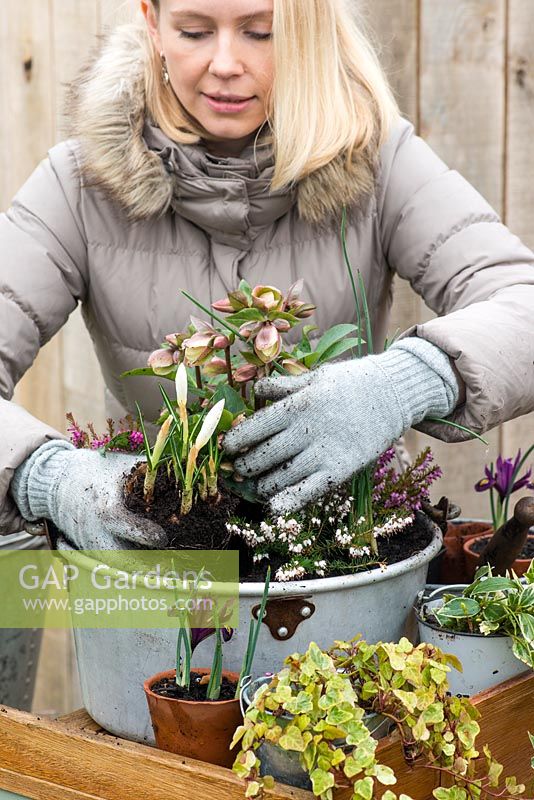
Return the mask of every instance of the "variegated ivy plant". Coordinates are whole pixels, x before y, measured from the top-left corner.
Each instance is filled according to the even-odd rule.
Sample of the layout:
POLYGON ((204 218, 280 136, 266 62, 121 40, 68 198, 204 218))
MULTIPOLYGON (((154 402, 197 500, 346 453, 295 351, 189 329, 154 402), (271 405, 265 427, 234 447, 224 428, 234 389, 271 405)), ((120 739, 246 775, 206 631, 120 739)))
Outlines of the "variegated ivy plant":
MULTIPOLYGON (((260 798, 274 783, 272 776, 261 776, 258 749, 264 742, 298 756, 301 767, 309 775, 314 795, 322 800, 332 800, 334 788, 350 788, 353 800, 372 800, 382 788, 395 786, 397 779, 392 769, 381 763, 376 751, 378 743, 367 728, 364 717, 366 713, 376 713, 390 719, 399 732, 405 758, 411 766, 440 771, 447 775, 452 786, 433 790, 436 800, 488 800, 492 798, 511 798, 522 794, 526 789, 512 777, 502 778, 502 767, 484 745, 481 759, 477 745, 479 713, 467 698, 451 697, 448 693, 447 674, 451 667, 460 667, 456 659, 427 644, 414 647, 405 637, 398 643, 369 644, 357 638, 349 642, 336 642, 329 651, 323 651, 313 641, 305 654, 294 653, 285 659, 284 668, 258 690, 233 741, 242 745, 233 767, 234 772, 245 780, 246 797, 260 798)), ((384 800, 397 800, 398 796, 390 787, 381 795, 384 800)), ((406 794, 400 794, 400 800, 411 800, 406 794)))

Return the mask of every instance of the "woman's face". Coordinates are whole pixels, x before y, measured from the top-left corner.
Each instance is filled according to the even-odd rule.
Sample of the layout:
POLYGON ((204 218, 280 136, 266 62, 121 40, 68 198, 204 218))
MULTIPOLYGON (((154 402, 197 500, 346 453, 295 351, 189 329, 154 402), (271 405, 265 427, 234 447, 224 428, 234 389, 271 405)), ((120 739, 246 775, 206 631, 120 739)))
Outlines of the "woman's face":
POLYGON ((160 11, 157 17, 150 2, 146 0, 141 3, 151 35, 159 51, 164 53, 172 88, 184 107, 217 141, 210 149, 220 155, 237 155, 252 138, 254 133, 266 120, 267 99, 273 83, 272 31, 273 0, 160 0, 160 11))

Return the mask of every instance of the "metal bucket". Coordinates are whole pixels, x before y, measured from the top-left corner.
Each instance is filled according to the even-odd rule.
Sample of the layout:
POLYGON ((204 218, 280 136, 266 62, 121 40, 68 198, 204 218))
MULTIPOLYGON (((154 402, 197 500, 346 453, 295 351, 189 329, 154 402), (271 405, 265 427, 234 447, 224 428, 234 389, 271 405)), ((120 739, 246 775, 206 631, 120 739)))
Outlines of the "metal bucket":
MULTIPOLYGON (((325 649, 336 639, 347 639, 359 633, 369 642, 396 641, 403 635, 409 634, 413 618, 412 607, 418 592, 425 586, 428 563, 441 548, 442 536, 436 525, 424 517, 424 524, 432 530, 433 540, 423 551, 402 562, 387 567, 339 577, 271 584, 266 619, 259 636, 254 665, 255 676, 278 670, 288 653, 306 650, 312 640, 325 649)), ((173 667, 177 633, 175 629, 147 630, 75 629, 74 634, 83 702, 88 712, 102 727, 116 735, 137 741, 154 743, 154 739, 143 690, 145 677, 173 667)), ((239 629, 224 647, 224 669, 240 672, 248 637, 249 620, 261 602, 263 583, 240 583, 239 629)), ((192 666, 211 664, 213 643, 209 638, 196 649, 192 666)), ((58 540, 58 549, 70 549, 64 540, 58 540)))
MULTIPOLYGON (((42 637, 42 629, 7 629, 0 629, 0 704, 27 711, 31 710, 40 648, 42 637)), ((24 532, 0 537, 0 551, 13 550, 29 550, 42 549, 46 547, 46 538, 39 536, 32 536, 24 532)))
MULTIPOLYGON (((261 744, 257 751, 257 755, 261 761, 260 776, 270 775, 282 783, 307 790, 311 790, 312 785, 307 773, 301 766, 298 752, 292 751, 287 751, 268 742, 261 744)), ((380 715, 372 713, 364 715, 363 721, 373 737, 378 740, 387 736, 392 727, 392 721, 380 715)), ((243 717, 256 692, 263 684, 268 683, 272 680, 272 676, 264 676, 248 683, 244 683, 240 695, 240 703, 243 717)), ((278 724, 283 727, 292 716, 288 714, 283 714, 278 720, 278 724)), ((334 744, 341 745, 341 740, 334 740, 334 744)), ((348 745, 346 750, 352 750, 353 746, 348 745)))
POLYGON ((511 638, 506 636, 451 632, 425 619, 426 612, 436 610, 443 605, 442 593, 460 594, 466 585, 441 586, 426 597, 420 597, 415 608, 421 640, 456 656, 462 664, 463 669, 461 673, 453 668, 448 676, 449 689, 453 695, 472 696, 493 686, 527 671, 528 667, 513 655, 511 638))

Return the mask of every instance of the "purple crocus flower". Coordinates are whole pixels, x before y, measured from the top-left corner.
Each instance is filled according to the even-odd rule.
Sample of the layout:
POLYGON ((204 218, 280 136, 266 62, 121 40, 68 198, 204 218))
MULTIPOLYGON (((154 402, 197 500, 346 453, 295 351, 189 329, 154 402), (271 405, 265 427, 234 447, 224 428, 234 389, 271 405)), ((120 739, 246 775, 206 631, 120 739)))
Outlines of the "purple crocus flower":
MULTIPOLYGON (((191 628, 191 651, 194 652, 197 646, 206 639, 215 634, 216 630, 215 628, 191 628)), ((232 638, 233 632, 233 628, 222 627, 222 637, 224 642, 228 641, 232 638)))
POLYGON ((521 477, 513 482, 514 474, 521 459, 521 450, 519 450, 515 458, 504 459, 499 455, 496 462, 496 467, 494 473, 486 464, 485 469, 485 478, 481 479, 474 487, 477 492, 480 492, 495 488, 502 503, 514 492, 524 488, 534 489, 534 484, 530 482, 532 471, 532 467, 521 477))

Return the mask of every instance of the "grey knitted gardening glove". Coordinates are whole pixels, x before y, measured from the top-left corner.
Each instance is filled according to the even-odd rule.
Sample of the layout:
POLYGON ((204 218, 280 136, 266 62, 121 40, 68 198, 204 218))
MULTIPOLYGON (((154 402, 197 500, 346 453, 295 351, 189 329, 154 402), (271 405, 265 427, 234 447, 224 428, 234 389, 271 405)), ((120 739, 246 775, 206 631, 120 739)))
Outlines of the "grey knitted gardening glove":
POLYGON ((250 448, 248 452, 235 461, 235 469, 244 477, 260 477, 256 486, 261 497, 271 497, 270 504, 273 513, 284 513, 293 511, 345 481, 371 463, 409 428, 426 417, 446 417, 456 406, 458 399, 458 383, 447 355, 427 341, 414 337, 402 340, 380 355, 333 363, 297 377, 271 377, 257 383, 256 396, 277 402, 256 413, 227 434, 223 446, 231 456, 250 448))
POLYGON ((31 522, 44 517, 51 520, 76 549, 97 549, 108 550, 138 548, 157 549, 166 547, 168 537, 164 530, 155 523, 131 513, 122 503, 121 480, 140 459, 138 455, 109 452, 103 457, 99 452, 76 448, 69 442, 57 439, 47 442, 40 447, 16 469, 10 487, 10 492, 23 517, 31 522))

